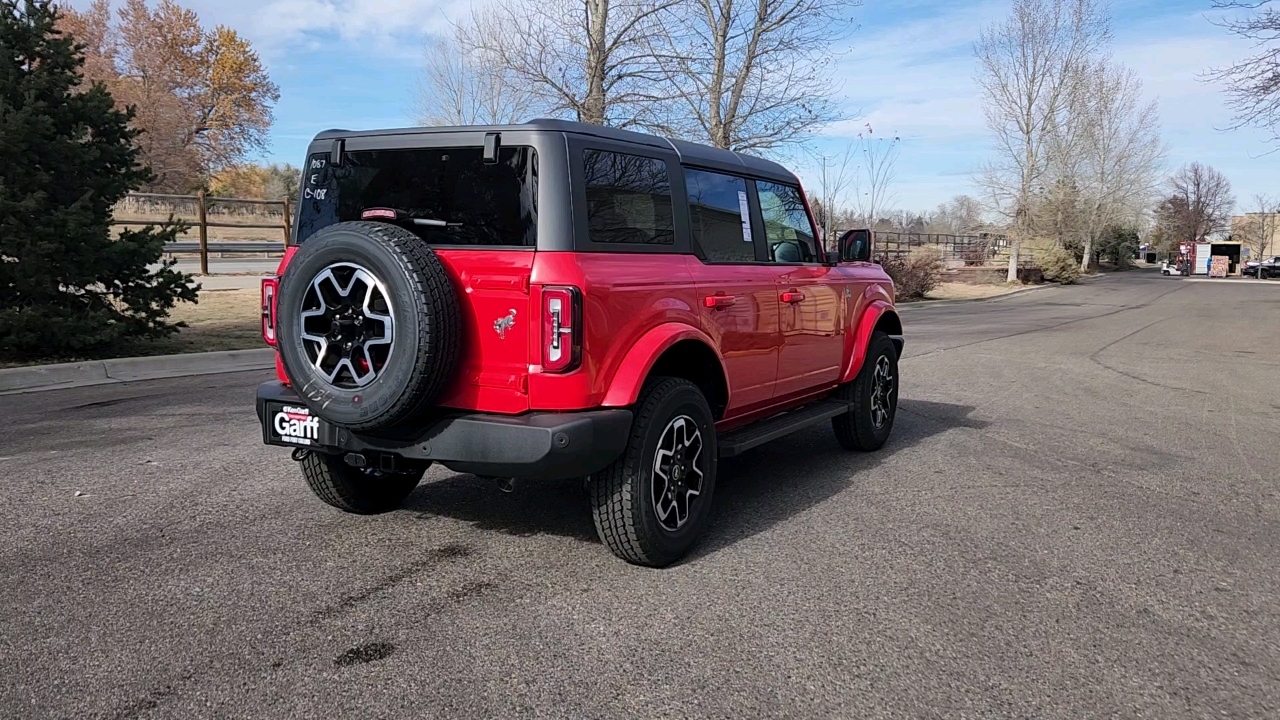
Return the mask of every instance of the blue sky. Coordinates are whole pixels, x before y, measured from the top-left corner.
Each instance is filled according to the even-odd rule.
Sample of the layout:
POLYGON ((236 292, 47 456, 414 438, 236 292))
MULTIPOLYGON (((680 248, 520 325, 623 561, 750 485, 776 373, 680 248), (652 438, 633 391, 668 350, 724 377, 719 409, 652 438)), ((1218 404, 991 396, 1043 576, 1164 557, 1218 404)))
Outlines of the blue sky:
MULTIPOLYGON (((1010 0, 866 0, 855 12, 860 27, 841 48, 837 76, 847 119, 825 130, 822 146, 835 148, 869 122, 879 135, 898 135, 904 140, 897 168, 897 207, 924 211, 959 193, 976 193, 970 176, 990 151, 973 77, 972 44, 983 26, 1005 15, 1010 0)), ((251 39, 282 92, 266 160, 300 164, 307 140, 320 129, 394 127, 412 123, 412 95, 422 68, 422 40, 468 10, 468 0, 179 0, 199 13, 204 22, 230 25, 251 39)), ((1205 68, 1247 55, 1249 47, 1208 22, 1210 0, 1112 0, 1116 57, 1140 72, 1148 97, 1159 100, 1170 169, 1197 159, 1227 173, 1242 204, 1257 192, 1280 194, 1280 154, 1267 156, 1261 132, 1249 131, 1221 132, 1230 119, 1219 88, 1196 79, 1205 68)), ((810 170, 800 165, 795 168, 804 179, 810 170)), ((72 0, 72 6, 83 7, 88 0, 72 0)))

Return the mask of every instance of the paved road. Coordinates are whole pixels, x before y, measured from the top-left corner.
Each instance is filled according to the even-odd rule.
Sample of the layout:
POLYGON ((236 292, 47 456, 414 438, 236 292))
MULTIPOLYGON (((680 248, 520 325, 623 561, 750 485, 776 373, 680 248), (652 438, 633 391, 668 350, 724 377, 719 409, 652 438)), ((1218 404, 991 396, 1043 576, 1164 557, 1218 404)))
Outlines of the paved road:
POLYGON ((310 496, 285 452, 260 446, 250 402, 255 373, 0 397, 0 715, 18 718, 550 717, 1255 718, 1280 718, 1280 326, 1280 286, 1198 283, 1136 273, 984 303, 908 309, 902 409, 891 445, 876 455, 843 454, 825 426, 722 463, 714 527, 688 562, 663 572, 630 567, 612 558, 594 538, 582 490, 571 483, 525 485, 509 496, 473 477, 435 470, 400 511, 374 518, 341 515, 310 496))

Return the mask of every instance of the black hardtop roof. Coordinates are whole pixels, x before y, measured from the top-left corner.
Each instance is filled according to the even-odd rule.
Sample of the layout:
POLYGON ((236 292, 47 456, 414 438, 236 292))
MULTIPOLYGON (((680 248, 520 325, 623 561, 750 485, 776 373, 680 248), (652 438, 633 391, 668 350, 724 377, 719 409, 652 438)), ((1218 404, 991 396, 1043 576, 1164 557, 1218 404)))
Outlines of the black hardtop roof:
POLYGON ((674 140, 644 133, 571 121, 552 119, 536 119, 522 124, 507 125, 430 127, 407 128, 358 131, 332 129, 316 134, 315 141, 357 137, 396 136, 448 132, 548 131, 584 135, 622 142, 674 150, 683 164, 741 172, 760 177, 777 179, 789 183, 798 183, 798 177, 780 164, 754 156, 681 140, 674 140))

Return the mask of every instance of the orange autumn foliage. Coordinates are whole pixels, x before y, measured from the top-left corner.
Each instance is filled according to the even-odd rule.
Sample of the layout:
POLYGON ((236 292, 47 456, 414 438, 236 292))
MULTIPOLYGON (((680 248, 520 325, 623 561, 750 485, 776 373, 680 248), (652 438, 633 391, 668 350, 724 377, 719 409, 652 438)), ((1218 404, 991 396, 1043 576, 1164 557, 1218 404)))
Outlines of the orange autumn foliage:
POLYGON ((136 107, 135 123, 143 132, 137 141, 143 158, 157 177, 148 189, 181 193, 204 185, 211 174, 240 162, 252 151, 264 147, 272 119, 271 107, 280 95, 249 42, 224 25, 206 31, 196 13, 170 0, 162 0, 150 9, 144 0, 127 0, 113 17, 107 0, 95 0, 83 13, 65 8, 58 25, 85 47, 84 80, 105 84, 120 107, 136 107))

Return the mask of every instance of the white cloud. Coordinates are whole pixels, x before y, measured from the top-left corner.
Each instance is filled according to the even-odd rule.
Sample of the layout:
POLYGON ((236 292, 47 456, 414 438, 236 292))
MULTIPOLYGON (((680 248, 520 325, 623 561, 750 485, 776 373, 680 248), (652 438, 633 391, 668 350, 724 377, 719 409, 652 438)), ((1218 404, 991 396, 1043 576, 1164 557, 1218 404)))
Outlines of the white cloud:
POLYGON ((424 35, 446 29, 449 12, 456 9, 456 3, 427 0, 269 0, 264 4, 253 4, 236 0, 231 3, 212 2, 209 16, 227 14, 235 16, 244 32, 270 55, 284 54, 292 44, 303 43, 311 50, 323 49, 327 45, 334 46, 336 61, 341 59, 340 53, 356 51, 371 55, 418 56, 424 35))
MULTIPOLYGON (((177 0, 180 4, 195 11, 207 25, 224 24, 247 36, 268 59, 286 59, 291 49, 315 50, 333 46, 335 62, 341 62, 344 53, 355 51, 373 55, 419 55, 423 36, 445 30, 449 19, 460 17, 473 5, 470 0, 177 0)), ((70 5, 80 9, 87 7, 90 0, 71 0, 70 5)))

